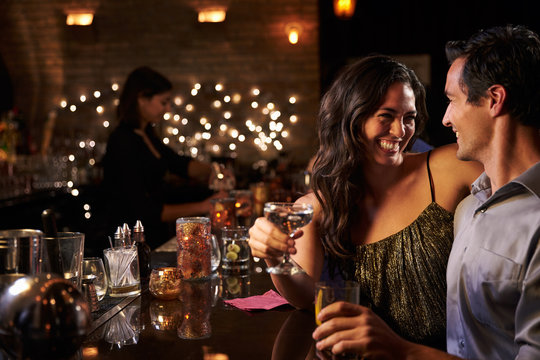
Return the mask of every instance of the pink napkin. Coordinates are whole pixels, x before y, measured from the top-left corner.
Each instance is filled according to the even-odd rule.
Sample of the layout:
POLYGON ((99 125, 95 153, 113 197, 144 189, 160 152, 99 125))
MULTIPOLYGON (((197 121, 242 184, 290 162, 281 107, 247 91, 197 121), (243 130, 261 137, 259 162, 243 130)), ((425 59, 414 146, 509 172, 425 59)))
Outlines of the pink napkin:
POLYGON ((229 300, 224 300, 225 303, 233 306, 242 310, 250 311, 255 310, 269 310, 289 303, 283 297, 273 290, 270 290, 265 293, 261 295, 252 296, 244 298, 237 298, 229 300))

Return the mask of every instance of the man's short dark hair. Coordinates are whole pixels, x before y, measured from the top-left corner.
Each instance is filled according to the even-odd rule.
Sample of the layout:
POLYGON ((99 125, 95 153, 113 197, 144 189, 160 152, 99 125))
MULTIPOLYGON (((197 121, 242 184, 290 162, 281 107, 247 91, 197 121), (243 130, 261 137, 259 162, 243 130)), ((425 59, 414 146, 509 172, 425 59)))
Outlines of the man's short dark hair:
POLYGON ((502 85, 507 91, 506 109, 512 117, 525 125, 540 128, 540 40, 537 34, 523 26, 516 26, 509 25, 502 27, 495 27, 478 32, 466 41, 451 41, 446 44, 446 55, 451 64, 456 58, 465 58, 465 63, 461 77, 461 85, 468 97, 468 101, 473 104, 478 104, 479 100, 487 96, 487 90, 494 85, 502 85))

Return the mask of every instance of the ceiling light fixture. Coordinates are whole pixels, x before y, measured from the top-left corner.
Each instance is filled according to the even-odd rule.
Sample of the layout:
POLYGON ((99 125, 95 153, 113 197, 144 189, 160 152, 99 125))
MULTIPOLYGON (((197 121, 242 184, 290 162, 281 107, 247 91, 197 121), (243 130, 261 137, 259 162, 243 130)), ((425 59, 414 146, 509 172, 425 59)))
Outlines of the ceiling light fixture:
POLYGON ((66 24, 70 26, 75 26, 73 25, 82 26, 87 26, 91 25, 93 21, 94 13, 90 11, 84 10, 81 10, 77 11, 70 11, 66 13, 66 24))
POLYGON ((207 8, 198 11, 198 22, 202 23, 206 22, 217 23, 225 21, 226 15, 226 9, 224 8, 207 8))
POLYGON ((356 4, 356 0, 334 0, 333 3, 335 16, 342 19, 349 19, 353 17, 355 10, 356 4))

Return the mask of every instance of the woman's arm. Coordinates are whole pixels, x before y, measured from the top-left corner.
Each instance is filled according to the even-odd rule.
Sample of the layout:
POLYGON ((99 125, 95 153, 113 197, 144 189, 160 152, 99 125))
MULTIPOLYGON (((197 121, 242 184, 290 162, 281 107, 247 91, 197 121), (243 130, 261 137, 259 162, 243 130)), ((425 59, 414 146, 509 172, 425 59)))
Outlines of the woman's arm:
MULTIPOLYGON (((152 135, 150 136, 148 141, 154 146, 162 157, 164 157, 168 165, 169 171, 182 177, 187 177, 201 183, 208 183, 212 171, 211 164, 203 162, 187 156, 179 156, 174 150, 168 146, 163 144, 158 138, 152 135)), ((144 137, 149 136, 143 132, 142 136, 144 137)))
POLYGON ((170 222, 175 220, 180 217, 201 215, 202 216, 207 216, 211 211, 212 206, 210 200, 216 198, 222 198, 228 195, 224 192, 219 192, 202 201, 194 202, 183 203, 169 204, 164 204, 162 209, 161 216, 161 220, 164 222, 170 222))
POLYGON ((279 263, 284 252, 289 250, 292 259, 307 273, 292 275, 272 275, 273 282, 277 290, 294 306, 300 308, 311 308, 314 298, 314 283, 319 280, 322 271, 324 256, 317 225, 320 217, 320 206, 313 195, 309 194, 297 200, 296 203, 311 203, 314 207, 314 216, 312 222, 297 232, 295 241, 291 240, 288 235, 284 234, 275 226, 264 218, 258 218, 250 231, 250 238, 249 242, 253 256, 263 258, 268 266, 273 266, 279 263))
POLYGON ((161 220, 164 222, 171 222, 175 220, 180 217, 190 216, 205 215, 209 213, 210 209, 210 204, 208 200, 204 200, 199 202, 184 203, 172 204, 164 204, 161 215, 161 220))

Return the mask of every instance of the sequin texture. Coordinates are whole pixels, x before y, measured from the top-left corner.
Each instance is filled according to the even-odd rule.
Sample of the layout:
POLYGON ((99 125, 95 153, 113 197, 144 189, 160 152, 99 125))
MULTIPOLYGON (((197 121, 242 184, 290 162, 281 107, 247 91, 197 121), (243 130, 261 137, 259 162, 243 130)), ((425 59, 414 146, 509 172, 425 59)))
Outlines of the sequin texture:
POLYGON ((446 349, 446 267, 453 240, 453 215, 433 201, 424 210, 415 221, 401 231, 375 243, 358 246, 356 250, 355 263, 355 277, 361 286, 361 304, 370 308, 378 315, 399 335, 411 341, 442 349, 446 349))
POLYGON ((200 218, 192 221, 177 222, 176 226, 177 238, 177 266, 180 278, 185 279, 198 279, 208 277, 211 273, 211 246, 209 237, 210 235, 210 220, 207 218, 200 218))

